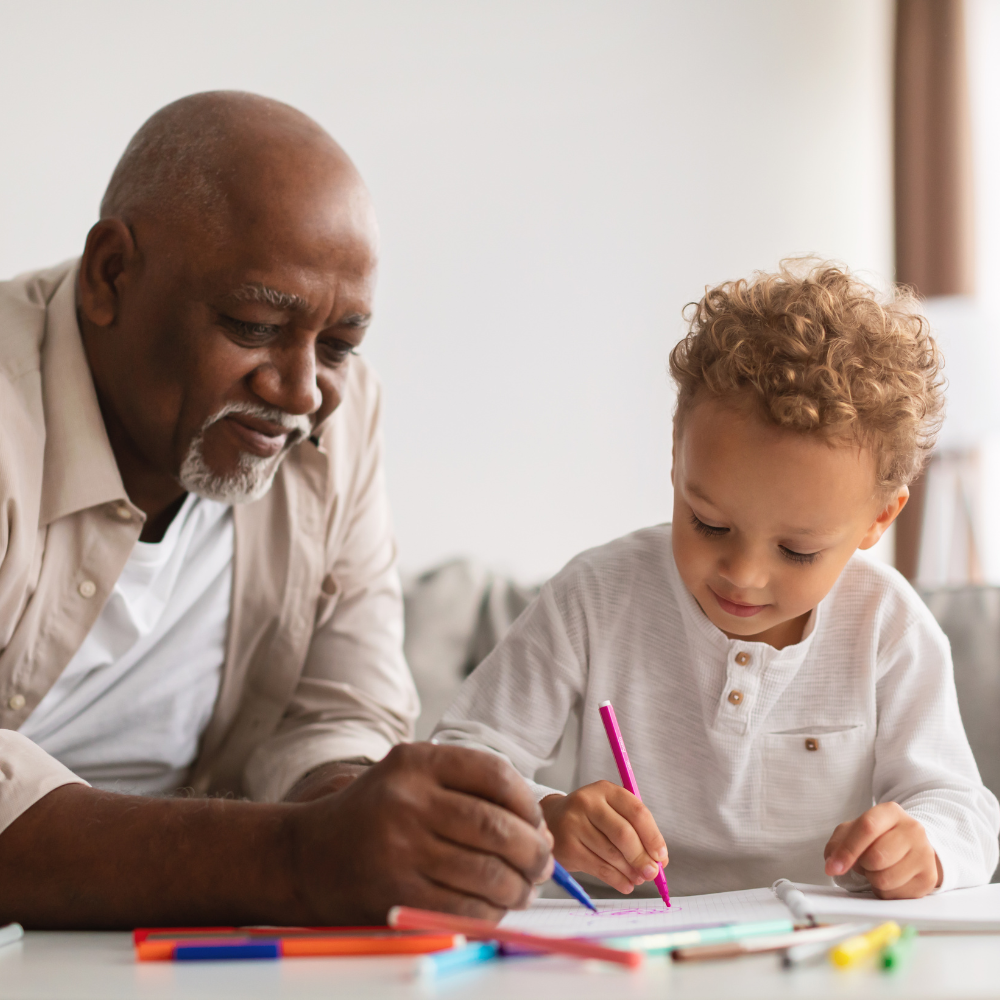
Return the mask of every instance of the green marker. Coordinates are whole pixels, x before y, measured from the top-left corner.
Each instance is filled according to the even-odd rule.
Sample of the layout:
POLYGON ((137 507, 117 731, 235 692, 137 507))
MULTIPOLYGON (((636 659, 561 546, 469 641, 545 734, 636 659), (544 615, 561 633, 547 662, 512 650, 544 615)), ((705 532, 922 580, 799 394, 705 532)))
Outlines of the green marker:
POLYGON ((911 925, 906 925, 897 940, 883 949, 879 959, 879 965, 885 970, 898 970, 908 959, 913 950, 914 942, 917 936, 917 929, 911 925))

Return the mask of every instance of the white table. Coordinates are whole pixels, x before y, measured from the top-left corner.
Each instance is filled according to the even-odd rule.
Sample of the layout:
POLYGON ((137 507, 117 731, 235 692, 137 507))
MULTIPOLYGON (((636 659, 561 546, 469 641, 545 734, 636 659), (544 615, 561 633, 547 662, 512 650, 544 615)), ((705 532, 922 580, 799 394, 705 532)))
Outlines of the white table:
POLYGON ((767 1000, 784 997, 921 1000, 1000 998, 1000 935, 924 936, 918 942, 911 962, 900 974, 888 975, 870 969, 842 972, 824 964, 785 972, 779 968, 775 955, 766 955, 726 962, 680 964, 657 957, 638 972, 553 957, 505 960, 423 985, 415 980, 413 958, 308 958, 277 961, 179 964, 134 962, 130 934, 86 932, 29 932, 22 942, 0 949, 0 1000, 106 1000, 180 998, 184 1000, 254 1000, 258 998, 323 998, 327 1000, 421 998, 440 996, 444 1000, 630 1000, 636 998, 767 1000))

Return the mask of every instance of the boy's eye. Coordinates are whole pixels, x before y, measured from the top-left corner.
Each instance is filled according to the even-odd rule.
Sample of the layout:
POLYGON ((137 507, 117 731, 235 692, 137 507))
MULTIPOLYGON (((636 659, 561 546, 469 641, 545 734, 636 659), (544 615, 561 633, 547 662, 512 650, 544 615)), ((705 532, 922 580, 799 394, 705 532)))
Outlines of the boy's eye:
POLYGON ((808 553, 803 553, 792 550, 782 545, 778 546, 784 556, 791 561, 802 564, 813 563, 819 554, 818 552, 808 553))
POLYGON ((691 522, 696 531, 707 537, 719 537, 727 533, 730 529, 723 527, 711 526, 702 521, 692 512, 691 517, 691 522))

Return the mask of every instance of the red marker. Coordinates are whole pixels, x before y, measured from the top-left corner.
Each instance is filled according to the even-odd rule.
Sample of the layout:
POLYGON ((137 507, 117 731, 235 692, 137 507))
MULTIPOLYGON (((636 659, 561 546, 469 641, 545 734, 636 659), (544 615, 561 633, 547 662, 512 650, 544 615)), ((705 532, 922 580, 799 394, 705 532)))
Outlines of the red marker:
POLYGON ((500 927, 494 922, 478 918, 460 916, 396 905, 389 912, 387 922, 391 928, 460 933, 471 939, 496 941, 503 945, 517 946, 536 951, 567 955, 584 959, 597 959, 624 965, 630 968, 637 968, 643 963, 643 954, 637 951, 612 948, 585 939, 559 938, 527 933, 500 927))
MULTIPOLYGON (((599 704, 599 711, 613 755, 615 759, 623 786, 638 799, 642 801, 611 701, 605 701, 599 704)), ((653 880, 667 908, 671 906, 669 889, 662 865, 658 865, 658 873, 653 880)))

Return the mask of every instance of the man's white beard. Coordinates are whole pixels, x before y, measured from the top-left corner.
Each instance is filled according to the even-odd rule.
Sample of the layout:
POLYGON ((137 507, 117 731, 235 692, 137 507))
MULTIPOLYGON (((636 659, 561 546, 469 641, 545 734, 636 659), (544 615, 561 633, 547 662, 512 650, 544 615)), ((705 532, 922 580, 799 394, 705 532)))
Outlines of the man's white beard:
POLYGON ((204 498, 227 504, 247 503, 259 499, 269 490, 280 464, 292 446, 310 434, 312 429, 310 420, 304 416, 292 416, 280 410, 249 403, 229 403, 208 419, 196 433, 183 460, 178 477, 180 484, 188 491, 204 498), (228 475, 218 474, 209 468, 202 453, 205 432, 214 424, 233 413, 245 414, 265 420, 288 430, 288 436, 284 447, 277 455, 265 458, 244 452, 240 454, 236 470, 228 475))

